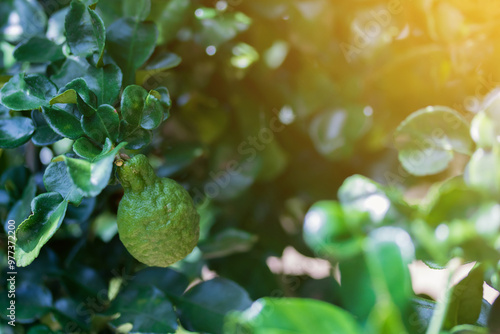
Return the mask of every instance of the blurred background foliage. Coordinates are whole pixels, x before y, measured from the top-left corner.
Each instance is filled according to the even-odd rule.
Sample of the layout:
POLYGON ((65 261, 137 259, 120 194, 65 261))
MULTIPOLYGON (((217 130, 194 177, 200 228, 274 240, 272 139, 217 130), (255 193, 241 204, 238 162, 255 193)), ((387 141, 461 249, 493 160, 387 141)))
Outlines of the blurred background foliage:
MULTIPOLYGON (((498 59, 500 43, 495 37, 499 25, 500 9, 489 0, 417 0, 413 1, 345 0, 235 0, 221 1, 151 0, 151 11, 146 19, 155 22, 159 33, 153 55, 126 81, 151 89, 166 85, 173 102, 170 119, 159 128, 151 144, 145 148, 159 176, 173 178, 188 189, 202 214, 200 245, 189 257, 173 266, 183 276, 165 281, 159 275, 181 275, 172 271, 158 273, 158 282, 168 282, 180 289, 170 297, 182 294, 188 282, 200 277, 206 268, 242 286, 252 300, 267 296, 315 297, 336 304, 342 304, 333 276, 319 280, 306 275, 294 277, 292 288, 289 277, 271 272, 265 260, 272 256, 280 257, 288 245, 307 256, 315 256, 302 240, 302 226, 307 209, 319 199, 337 199, 337 192, 346 178, 356 173, 404 190, 409 198, 419 197, 419 187, 454 175, 465 164, 459 157, 440 174, 418 178, 402 172, 392 138, 398 124, 414 111, 430 105, 445 105, 456 109, 469 121, 480 108, 481 99, 500 82, 498 59)), ((112 284, 118 284, 143 267, 132 259, 116 236, 116 209, 123 190, 112 184, 97 198, 86 198, 78 208, 71 206, 61 228, 32 265, 19 271, 18 291, 29 299, 29 307, 18 306, 18 320, 31 325, 35 320, 56 329, 69 321, 89 330, 87 317, 94 314, 93 321, 107 323, 113 312, 95 317, 107 308, 99 304, 84 316, 71 314, 75 307, 112 284)), ((0 1, 0 83, 20 72, 43 74, 55 81, 71 63, 66 56, 64 22, 69 0, 4 0, 0 1), (45 37, 60 46, 45 62, 30 62, 19 46, 36 36, 45 37)), ((42 174, 51 157, 70 151, 71 143, 64 139, 41 149, 30 142, 18 149, 1 151, 0 210, 2 220, 22 221, 37 190, 43 189, 42 174)), ((107 29, 120 18, 142 16, 134 1, 99 0, 96 9, 107 29)), ((160 291, 133 290, 135 297, 122 295, 124 305, 144 295, 162 300, 160 291)), ((181 325, 192 330, 203 331, 185 315, 181 325)), ((119 62, 108 45, 104 63, 119 62)), ((2 262, 6 262, 6 238, 0 239, 2 262)), ((366 311, 343 305, 362 318, 366 311)), ((220 332, 220 328, 207 328, 207 332, 220 332)), ((9 112, 0 106, 2 114, 9 112)))

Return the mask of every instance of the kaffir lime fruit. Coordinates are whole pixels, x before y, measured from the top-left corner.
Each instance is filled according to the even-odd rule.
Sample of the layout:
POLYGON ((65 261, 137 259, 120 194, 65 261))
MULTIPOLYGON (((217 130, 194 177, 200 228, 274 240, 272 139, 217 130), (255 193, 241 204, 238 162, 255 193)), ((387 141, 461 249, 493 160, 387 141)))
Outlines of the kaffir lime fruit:
POLYGON ((140 154, 124 162, 122 166, 118 167, 118 177, 124 189, 124 195, 119 204, 117 218, 119 237, 127 249, 137 260, 150 266, 166 267, 186 257, 195 247, 199 238, 199 216, 194 206, 192 199, 186 190, 174 180, 157 177, 146 156, 140 154))

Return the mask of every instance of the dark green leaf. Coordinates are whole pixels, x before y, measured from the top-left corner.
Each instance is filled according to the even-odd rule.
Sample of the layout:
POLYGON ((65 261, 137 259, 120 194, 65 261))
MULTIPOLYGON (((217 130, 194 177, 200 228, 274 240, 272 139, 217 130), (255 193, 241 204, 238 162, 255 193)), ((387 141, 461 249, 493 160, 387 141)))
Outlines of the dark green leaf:
POLYGON ((138 21, 144 21, 149 15, 151 8, 151 0, 123 0, 124 17, 131 17, 138 21))
POLYGON ((6 118, 0 119, 0 148, 14 148, 19 146, 27 142, 32 136, 35 130, 33 122, 30 118, 24 117, 14 117, 10 118, 6 118))
POLYGON ((117 112, 112 106, 108 105, 101 105, 93 115, 89 116, 83 116, 81 120, 82 127, 84 131, 88 136, 94 140, 99 143, 104 143, 106 138, 110 138, 112 142, 116 141, 119 134, 119 128, 120 120, 117 112))
POLYGON ((5 230, 7 231, 7 225, 10 220, 14 220, 16 229, 20 223, 26 219, 31 213, 31 203, 36 194, 37 189, 34 177, 32 175, 28 181, 24 188, 22 193, 22 197, 16 202, 10 210, 4 225, 5 230))
POLYGON ((63 138, 63 137, 54 132, 50 126, 47 122, 42 112, 37 109, 33 109, 31 115, 31 116, 36 128, 34 133, 31 139, 34 144, 38 146, 46 146, 54 143, 59 140, 63 138))
POLYGON ((112 322, 116 326, 128 323, 133 324, 132 332, 137 333, 172 333, 176 331, 177 327, 177 318, 172 304, 166 297, 164 293, 154 286, 132 286, 119 294, 112 304, 109 313, 120 313, 120 317, 112 322))
POLYGON ((320 301, 308 299, 282 298, 263 298, 254 302, 250 308, 243 312, 234 313, 228 316, 224 333, 274 333, 278 334, 293 333, 298 333, 302 334, 311 333, 361 334, 361 329, 357 324, 355 318, 347 312, 336 306, 320 301))
POLYGON ((49 164, 44 173, 43 180, 45 186, 48 192, 56 192, 60 194, 65 200, 75 205, 79 205, 83 197, 83 195, 79 189, 74 185, 69 175, 65 164, 61 161, 57 161, 49 164))
POLYGON ((108 64, 102 67, 96 68, 91 66, 88 70, 88 74, 85 78, 90 90, 96 93, 99 104, 109 104, 111 105, 115 103, 121 90, 122 78, 122 73, 119 67, 113 64, 108 64))
POLYGON ((121 143, 110 151, 105 150, 99 155, 90 161, 72 158, 65 156, 62 157, 66 164, 71 178, 76 187, 81 190, 84 196, 95 197, 107 186, 112 172, 114 157, 122 147, 126 145, 126 143, 121 143))
POLYGON ((15 257, 17 266, 22 267, 29 265, 38 255, 43 245, 52 237, 59 227, 65 215, 68 204, 58 193, 44 193, 34 198, 31 206, 33 214, 26 220, 20 224, 16 232, 16 236, 17 240, 15 257))
POLYGON ((175 174, 183 170, 189 166, 196 159, 200 157, 204 154, 204 150, 202 146, 197 143, 186 143, 180 144, 167 149, 165 153, 165 160, 159 168, 157 174, 162 177, 170 177, 175 174))
POLYGON ((79 206, 69 206, 65 218, 64 222, 69 224, 76 223, 83 223, 88 221, 94 211, 96 204, 96 197, 88 197, 83 199, 79 206))
POLYGON ((72 139, 76 139, 83 136, 83 131, 79 120, 75 116, 64 110, 54 106, 50 107, 42 107, 43 113, 48 124, 49 124, 53 131, 62 136, 72 139))
POLYGON ((14 57, 19 61, 39 63, 55 61, 60 59, 64 59, 64 55, 61 46, 46 38, 38 37, 32 37, 31 39, 17 46, 14 52, 14 57))
POLYGON ((255 235, 245 231, 231 228, 229 228, 217 234, 211 238, 198 245, 200 249, 204 254, 204 258, 214 258, 227 256, 235 253, 246 252, 250 251, 259 238, 255 235))
POLYGON ((96 107, 97 109, 97 97, 94 92, 89 89, 85 80, 81 78, 77 78, 68 83, 65 87, 61 89, 62 93, 50 100, 51 104, 61 103, 72 104, 77 104, 79 111, 83 114, 87 116, 92 116, 95 112, 96 107))
POLYGON ((85 159, 91 160, 97 156, 101 153, 101 148, 100 148, 94 144, 88 139, 85 137, 81 137, 74 142, 73 147, 73 151, 79 156, 85 159))
POLYGON ((214 333, 222 333, 225 315, 231 311, 242 311, 249 307, 252 302, 245 290, 233 282, 222 278, 216 278, 209 281, 202 282, 188 290, 180 299, 177 304, 177 310, 183 327, 189 330, 194 331, 214 333))
POLYGON ((124 120, 129 124, 133 126, 137 126, 139 125, 146 130, 150 130, 158 127, 163 119, 164 105, 166 103, 161 101, 162 96, 157 92, 153 90, 148 93, 144 88, 134 85, 128 85, 123 92, 121 100, 121 113, 124 120))
POLYGON ((454 153, 458 153, 470 155, 472 152, 473 142, 469 134, 469 126, 465 119, 456 111, 446 107, 437 106, 435 107, 428 107, 415 112, 400 124, 395 134, 395 143, 396 147, 399 151, 399 159, 405 169, 412 174, 419 176, 436 174, 446 169, 453 157, 454 153))
POLYGON ((97 52, 99 56, 99 64, 102 64, 102 57, 104 52, 105 42, 105 30, 103 21, 92 9, 88 8, 85 4, 78 0, 72 0, 70 10, 66 17, 65 26, 68 45, 70 46, 71 52, 75 55, 85 57, 97 52))
POLYGON ((56 88, 53 83, 43 76, 39 75, 26 75, 22 73, 14 76, 4 85, 0 91, 0 102, 12 110, 29 110, 38 108, 42 106, 50 106, 49 101, 56 93, 56 88))
POLYGON ((42 317, 45 314, 49 312, 52 305, 52 294, 47 288, 41 285, 27 281, 21 283, 16 290, 15 307, 16 305, 16 318, 17 322, 22 323, 31 322, 42 317))
POLYGON ((159 26, 159 43, 162 44, 168 43, 176 37, 178 31, 190 13, 191 3, 183 0, 171 0, 167 1, 153 1, 150 18, 159 26))
POLYGON ((184 275, 170 268, 164 268, 150 267, 140 270, 135 276, 132 282, 138 285, 153 285, 159 289, 174 301, 183 295, 189 284, 188 278, 184 275))
POLYGON ((135 83, 135 72, 140 66, 144 64, 151 55, 155 47, 158 34, 158 30, 153 22, 138 22, 131 18, 123 18, 118 20, 108 27, 107 36, 107 46, 109 54, 111 55, 123 72, 123 83, 127 85, 135 83))
POLYGON ((168 89, 165 87, 159 87, 155 89, 161 96, 160 100, 162 105, 164 114, 163 116, 163 120, 166 120, 170 115, 170 110, 172 103, 168 89))
POLYGON ((466 277, 455 286, 453 288, 444 326, 449 329, 457 325, 468 324, 475 324, 481 312, 483 293, 484 271, 483 266, 478 264, 470 271, 467 277, 466 277))
POLYGON ((128 144, 125 148, 135 150, 142 148, 150 143, 152 138, 152 132, 139 127, 131 126, 127 122, 122 120, 120 124, 120 135, 121 141, 123 140, 128 142, 128 144))

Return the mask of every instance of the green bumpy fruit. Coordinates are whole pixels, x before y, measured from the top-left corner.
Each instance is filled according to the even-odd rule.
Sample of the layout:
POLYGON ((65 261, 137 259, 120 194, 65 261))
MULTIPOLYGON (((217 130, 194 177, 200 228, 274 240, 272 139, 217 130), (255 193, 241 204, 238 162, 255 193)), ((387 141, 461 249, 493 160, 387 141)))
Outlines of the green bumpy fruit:
POLYGON ((137 260, 150 266, 166 267, 186 257, 195 247, 199 238, 199 215, 194 206, 192 199, 186 190, 174 180, 157 177, 146 156, 139 154, 126 161, 118 168, 117 175, 124 189, 124 195, 119 204, 117 216, 118 231, 120 239, 127 249, 137 260))

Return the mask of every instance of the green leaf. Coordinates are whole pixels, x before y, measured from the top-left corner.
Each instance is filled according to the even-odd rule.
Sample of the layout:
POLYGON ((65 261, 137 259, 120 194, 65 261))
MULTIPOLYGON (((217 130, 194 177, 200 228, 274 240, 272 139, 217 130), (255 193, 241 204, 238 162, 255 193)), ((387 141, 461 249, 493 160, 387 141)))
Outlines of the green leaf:
POLYGON ((125 147, 128 149, 135 150, 142 148, 150 143, 152 139, 152 132, 139 127, 133 126, 122 120, 120 124, 120 134, 119 138, 122 138, 118 141, 125 141, 129 144, 125 147))
MULTIPOLYGON (((388 226, 384 226, 371 232, 365 246, 366 259, 369 272, 378 302, 382 300, 390 300, 397 308, 396 312, 399 312, 399 319, 393 319, 390 321, 403 321, 409 308, 413 293, 408 265, 415 260, 415 249, 410 235, 404 230, 398 227, 388 226)), ((385 305, 390 309, 392 306, 385 305)))
POLYGON ((417 176, 432 175, 443 171, 447 168, 455 153, 470 155, 474 144, 469 134, 469 126, 466 120, 456 111, 446 107, 436 106, 422 109, 412 114, 400 124, 395 133, 395 145, 399 152, 399 159, 405 170, 417 176))
POLYGON ((44 173, 43 177, 43 181, 46 188, 48 192, 56 192, 60 194, 65 200, 75 205, 79 205, 82 200, 83 196, 82 192, 74 185, 69 175, 65 164, 61 161, 56 161, 49 164, 44 173))
POLYGON ((124 16, 133 18, 138 21, 142 21, 146 20, 150 13, 151 7, 151 0, 123 0, 123 8, 124 16))
POLYGON ((44 35, 47 23, 47 19, 46 15, 42 6, 39 2, 35 1, 27 0, 14 0, 14 9, 17 13, 19 18, 19 24, 21 28, 20 32, 19 37, 13 39, 19 40, 23 40, 28 39, 34 36, 42 36, 44 35))
POLYGON ((161 165, 157 171, 157 174, 162 177, 170 177, 183 170, 192 164, 197 158, 201 157, 204 153, 204 149, 200 144, 196 143, 180 143, 165 150, 165 161, 161 165))
POLYGON ((42 112, 37 109, 33 109, 31 115, 31 117, 34 123, 36 128, 34 133, 31 139, 34 144, 38 146, 45 146, 50 145, 63 138, 63 137, 54 132, 50 126, 47 122, 42 112))
POLYGON ((206 47, 212 45, 216 47, 236 37, 238 33, 242 32, 248 29, 252 20, 244 14, 240 12, 234 12, 232 13, 226 13, 212 17, 208 17, 204 18, 199 18, 202 28, 200 35, 201 44, 206 47))
POLYGON ((358 106, 353 107, 323 112, 314 117, 309 126, 309 134, 318 152, 331 160, 338 160, 350 155, 354 149, 354 145, 358 139, 365 133, 368 128, 370 118, 364 114, 364 107, 358 106))
POLYGON ((204 258, 208 259, 222 257, 237 253, 246 252, 250 251, 259 238, 254 234, 249 233, 245 231, 232 228, 229 228, 217 234, 211 238, 199 244, 198 246, 203 253, 204 258))
POLYGON ((182 59, 181 57, 174 53, 166 52, 159 52, 151 57, 143 68, 139 69, 136 76, 136 82, 142 84, 147 83, 152 76, 154 81, 154 76, 157 74, 178 66, 181 63, 182 59))
POLYGON ((113 64, 108 64, 102 67, 97 68, 90 64, 84 59, 72 57, 66 60, 59 72, 51 77, 55 84, 61 87, 74 79, 81 78, 87 83, 89 89, 97 95, 98 100, 98 104, 114 104, 121 90, 122 76, 120 68, 113 64))
POLYGON ((191 4, 189 1, 181 0, 171 0, 167 1, 153 1, 152 5, 150 18, 159 26, 159 44, 165 44, 173 40, 176 36, 179 30, 191 12, 191 4))
POLYGON ((159 87, 154 90, 157 92, 161 95, 160 102, 163 108, 163 120, 167 120, 170 115, 170 110, 172 103, 168 89, 165 87, 159 87))
POLYGON ((85 80, 81 78, 77 78, 68 83, 65 87, 61 89, 62 93, 50 100, 50 104, 62 103, 73 104, 77 104, 79 111, 83 114, 87 116, 91 116, 95 113, 97 106, 97 97, 94 92, 89 89, 85 80))
POLYGON ((20 223, 26 219, 31 213, 31 203, 36 194, 37 189, 34 177, 32 175, 28 181, 23 190, 21 198, 17 201, 15 203, 10 210, 4 225, 5 230, 7 231, 6 226, 7 228, 8 221, 14 220, 16 228, 18 227, 20 223))
POLYGON ((222 333, 225 315, 231 311, 242 311, 248 308, 252 302, 245 290, 235 283, 229 280, 221 278, 216 278, 209 281, 202 282, 188 290, 180 299, 177 303, 177 308, 180 320, 183 327, 191 331, 216 333, 222 333), (221 296, 230 296, 230 298, 221 298, 221 296))
POLYGON ((17 266, 22 267, 29 265, 39 254, 40 250, 45 243, 52 237, 59 227, 65 215, 68 204, 68 202, 63 199, 60 194, 51 192, 42 194, 34 198, 31 206, 33 214, 28 219, 21 223, 16 232, 16 236, 17 240, 15 257, 17 266))
POLYGON ((99 104, 108 104, 113 105, 116 101, 121 90, 122 78, 122 73, 119 67, 113 64, 108 64, 100 68, 90 67, 87 75, 85 78, 90 90, 96 93, 99 104))
POLYGON ((98 66, 102 66, 102 59, 104 51, 106 35, 103 21, 96 13, 82 2, 78 0, 73 0, 70 6, 70 10, 66 17, 65 26, 68 45, 70 46, 71 51, 74 55, 86 57, 91 55, 95 52, 97 52, 99 56, 98 66))
POLYGON ((56 61, 65 58, 61 46, 46 38, 38 37, 33 37, 25 42, 18 45, 15 50, 13 55, 18 61, 27 62, 39 63, 56 61))
POLYGON ((401 193, 397 190, 383 187, 379 184, 361 175, 354 175, 346 179, 338 191, 338 197, 340 201, 345 208, 350 208, 361 212, 365 212, 369 213, 372 222, 376 224, 389 223, 393 223, 406 220, 412 214, 413 210, 405 202, 401 193))
POLYGON ((124 90, 122 94, 121 101, 121 113, 124 120, 129 124, 134 126, 138 126, 141 122, 143 116, 143 112, 145 105, 145 100, 148 95, 147 91, 143 88, 139 86, 135 85, 128 85, 124 90))
POLYGON ((36 109, 42 106, 49 106, 49 99, 56 94, 56 88, 54 84, 45 77, 40 75, 25 75, 23 72, 14 76, 4 85, 0 91, 0 102, 7 107, 13 110, 27 110, 36 109))
POLYGON ((500 196, 500 148, 496 146, 491 149, 486 149, 478 148, 473 154, 470 159, 465 172, 466 177, 465 181, 475 189, 482 190, 494 196, 500 196))
POLYGON ((93 139, 99 143, 104 143, 106 138, 110 138, 112 142, 116 141, 119 134, 119 128, 120 120, 117 112, 112 106, 108 105, 101 105, 93 115, 89 116, 84 115, 81 120, 81 124, 84 131, 89 137, 93 139))
POLYGON ((353 334, 358 334, 362 332, 353 316, 336 306, 320 301, 309 299, 285 298, 272 298, 266 297, 255 301, 250 308, 243 312, 231 314, 226 321, 225 333, 235 333, 272 334, 282 334, 295 333, 299 334, 320 333, 353 334))
POLYGON ((446 329, 450 329, 457 325, 470 324, 472 325, 476 323, 481 312, 483 294, 484 268, 482 265, 478 264, 469 272, 468 276, 463 279, 457 285, 453 287, 452 296, 449 304, 444 326, 446 329))
POLYGON ((140 22, 136 21, 132 18, 121 18, 108 27, 107 36, 107 48, 109 53, 113 58, 121 69, 123 73, 123 85, 133 84, 135 81, 135 71, 146 62, 153 52, 157 41, 158 31, 154 23, 150 22, 140 22))
POLYGON ((73 147, 73 151, 79 156, 85 159, 91 160, 97 156, 101 153, 101 148, 93 144, 90 140, 85 137, 81 137, 74 142, 73 147))
MULTIPOLYGON (((128 144, 125 142, 120 144, 110 151, 105 148, 102 153, 90 161, 72 158, 65 156, 62 157, 66 163, 70 177, 77 188, 82 191, 83 195, 87 197, 95 197, 107 186, 112 172, 114 157, 122 147, 128 144)), ((109 138, 107 140, 108 144, 110 144, 109 138)))
POLYGON ((35 127, 32 120, 26 117, 14 117, 10 118, 4 118, 0 119, 0 148, 14 148, 19 146, 27 142, 32 136, 35 131, 35 127))
POLYGON ((162 101, 162 95, 156 91, 152 90, 148 93, 144 88, 134 85, 128 85, 123 92, 121 100, 121 112, 124 120, 129 124, 135 126, 140 126, 147 130, 152 130, 160 125, 164 117, 164 106, 169 104, 166 102, 162 101))
POLYGON ((16 288, 16 297, 15 301, 16 311, 16 322, 23 323, 29 323, 41 318, 44 315, 49 312, 52 305, 53 298, 49 289, 44 286, 28 281, 20 283, 16 288))
POLYGON ((186 290, 189 284, 189 280, 185 275, 170 268, 148 267, 137 272, 132 282, 136 285, 147 285, 145 286, 153 285, 159 289, 175 302, 180 297, 181 297, 186 290))
POLYGON ((164 293, 154 286, 131 286, 124 291, 121 292, 113 302, 108 312, 110 314, 119 313, 120 317, 116 320, 112 321, 112 325, 119 326, 128 323, 132 324, 131 332, 138 333, 172 333, 176 331, 177 327, 177 318, 172 304, 166 297, 164 293))
POLYGON ((50 107, 42 107, 42 109, 45 119, 52 129, 53 131, 62 136, 72 139, 76 139, 83 136, 83 131, 79 120, 75 116, 64 110, 54 106, 50 107))
POLYGON ((117 215, 107 211, 98 215, 95 220, 92 226, 93 233, 99 237, 102 241, 106 243, 110 242, 113 238, 118 232, 117 221, 117 215))

